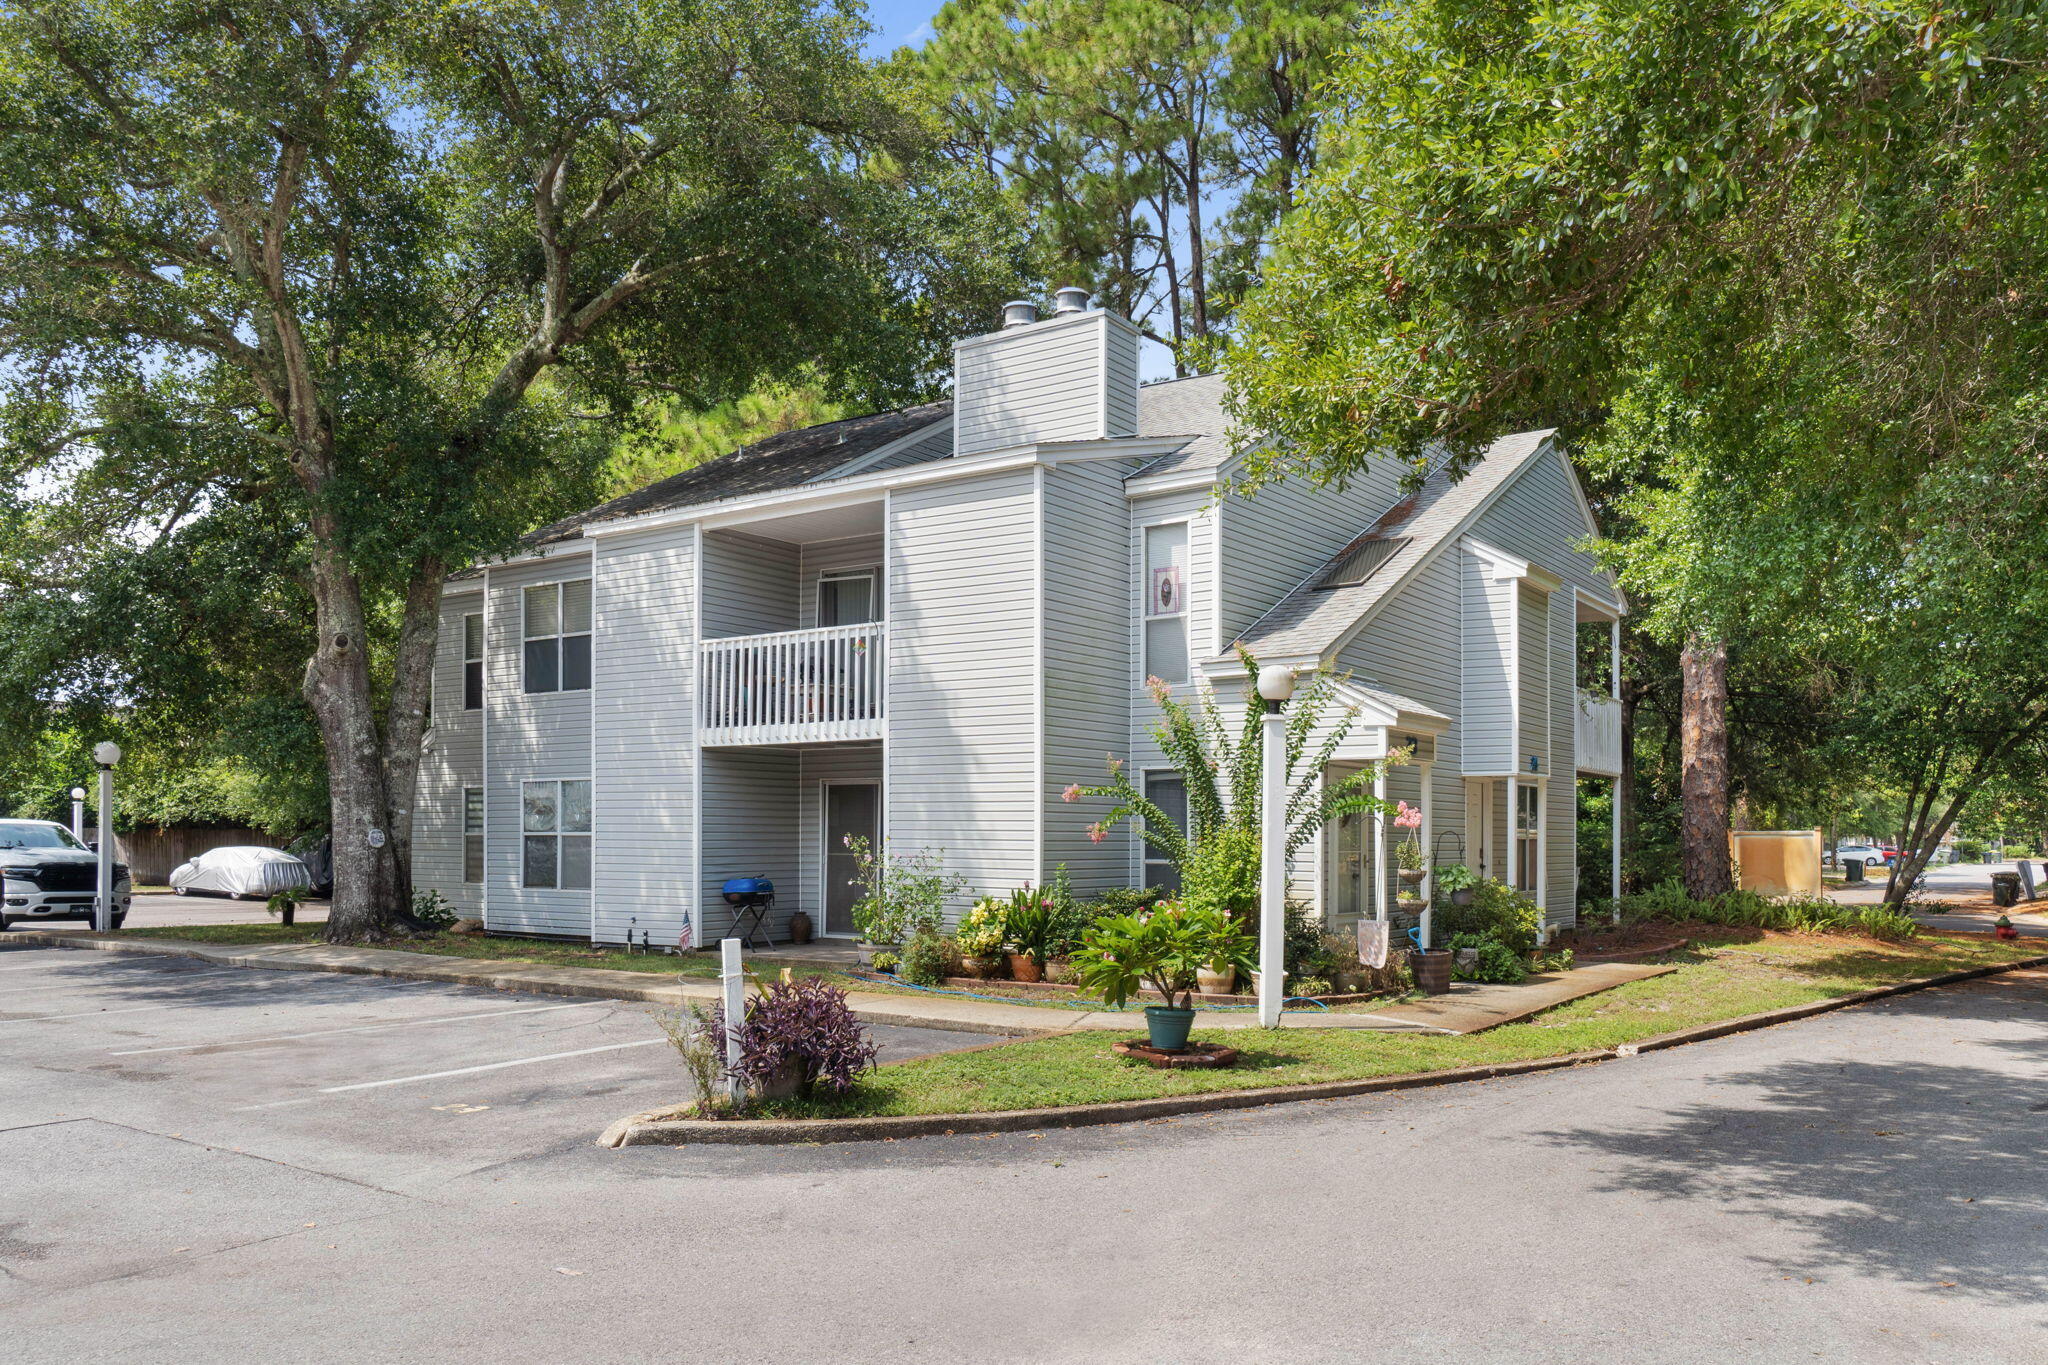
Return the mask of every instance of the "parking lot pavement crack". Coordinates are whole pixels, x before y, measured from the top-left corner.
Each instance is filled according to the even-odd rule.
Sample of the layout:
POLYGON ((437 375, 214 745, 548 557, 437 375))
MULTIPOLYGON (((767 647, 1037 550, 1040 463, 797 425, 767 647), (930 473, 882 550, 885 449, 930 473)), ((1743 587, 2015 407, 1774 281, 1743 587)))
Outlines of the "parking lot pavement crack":
POLYGON ((200 1150, 250 1159, 281 1169, 348 1184, 367 1191, 391 1196, 431 1207, 443 1207, 438 1201, 336 1172, 306 1166, 238 1148, 225 1147, 184 1137, 179 1134, 162 1132, 118 1121, 87 1116, 76 1120, 68 1119, 63 1122, 90 1121, 145 1136, 167 1140, 200 1150))

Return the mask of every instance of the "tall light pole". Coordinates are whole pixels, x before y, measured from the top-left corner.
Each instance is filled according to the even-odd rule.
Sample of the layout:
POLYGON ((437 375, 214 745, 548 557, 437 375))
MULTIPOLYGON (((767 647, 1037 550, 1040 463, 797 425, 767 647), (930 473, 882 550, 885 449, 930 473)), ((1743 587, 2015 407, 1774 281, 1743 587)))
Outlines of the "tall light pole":
POLYGON ((1285 705, 1296 687, 1293 668, 1270 664, 1259 671, 1256 688, 1266 708, 1262 723, 1262 774, 1260 824, 1261 835, 1258 1006, 1261 1026, 1278 1027, 1285 997, 1284 940, 1287 769, 1285 705))
POLYGON ((76 786, 70 790, 72 812, 71 817, 71 832, 76 839, 83 843, 85 802, 87 794, 84 788, 76 786))
POLYGON ((98 767, 97 838, 97 891, 94 908, 94 929, 99 932, 110 932, 113 926, 114 910, 114 877, 113 770, 123 756, 119 746, 111 741, 104 741, 95 746, 93 756, 98 767))

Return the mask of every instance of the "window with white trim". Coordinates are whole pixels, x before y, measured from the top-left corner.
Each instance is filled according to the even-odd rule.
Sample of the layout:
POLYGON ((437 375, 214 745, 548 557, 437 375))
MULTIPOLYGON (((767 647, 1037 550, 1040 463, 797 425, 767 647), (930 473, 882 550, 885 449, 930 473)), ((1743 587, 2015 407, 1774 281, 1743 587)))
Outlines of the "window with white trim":
POLYGON ((527 587, 523 593, 522 632, 524 648, 524 691, 528 694, 586 690, 591 686, 591 643, 592 611, 591 580, 582 579, 527 587))
POLYGON ((820 575, 817 584, 817 624, 821 627, 877 622, 881 619, 877 575, 873 570, 829 571, 820 575))
POLYGON ((1190 677, 1188 589, 1189 528, 1185 522, 1145 527, 1142 584, 1143 676, 1177 684, 1188 682, 1190 677))
POLYGON ((467 884, 480 884, 484 879, 484 793, 482 788, 464 788, 462 793, 463 881, 467 884))
MULTIPOLYGON (((1184 834, 1187 828, 1187 803, 1185 781, 1178 770, 1162 770, 1143 774, 1143 793, 1184 834)), ((1177 895, 1181 888, 1180 870, 1148 841, 1141 840, 1143 851, 1142 885, 1147 888, 1160 888, 1177 895)))
POLYGON ((1515 849, 1516 888, 1525 891, 1534 891, 1537 886, 1540 821, 1540 789, 1535 783, 1521 782, 1516 784, 1515 849))
POLYGON ((588 890, 591 885, 592 857, 592 785, 589 780, 525 781, 522 792, 522 886, 537 889, 588 890))
POLYGON ((484 616, 478 612, 463 616, 464 649, 463 662, 463 710, 479 710, 484 704, 484 616))

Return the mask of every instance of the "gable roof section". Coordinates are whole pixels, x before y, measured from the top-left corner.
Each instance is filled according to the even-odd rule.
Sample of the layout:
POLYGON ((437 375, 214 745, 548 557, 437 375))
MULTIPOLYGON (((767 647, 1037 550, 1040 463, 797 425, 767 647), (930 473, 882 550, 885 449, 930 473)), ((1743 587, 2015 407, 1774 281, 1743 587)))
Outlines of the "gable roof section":
POLYGON ((1192 439, 1180 449, 1156 458, 1127 475, 1127 482, 1167 473, 1192 473, 1220 469, 1233 453, 1228 440, 1229 421, 1223 407, 1225 387, 1221 374, 1209 374, 1145 385, 1138 390, 1138 434, 1148 436, 1192 434, 1192 439))
POLYGON ((1348 543, 1246 630, 1237 641, 1257 656, 1276 659, 1321 658, 1342 644, 1379 604, 1392 596, 1444 544, 1455 536, 1546 446, 1551 430, 1513 434, 1499 440, 1457 481, 1441 470, 1380 518, 1364 535, 1348 543), (1403 539, 1366 579, 1351 586, 1323 586, 1326 579, 1371 541, 1403 539))
MULTIPOLYGON (((947 400, 777 434, 530 533, 522 543, 531 548, 580 536, 583 528, 591 524, 743 496, 772 492, 818 481, 882 448, 950 416, 952 404, 947 400)), ((943 458, 951 452, 949 442, 943 447, 919 448, 929 458, 943 458)))

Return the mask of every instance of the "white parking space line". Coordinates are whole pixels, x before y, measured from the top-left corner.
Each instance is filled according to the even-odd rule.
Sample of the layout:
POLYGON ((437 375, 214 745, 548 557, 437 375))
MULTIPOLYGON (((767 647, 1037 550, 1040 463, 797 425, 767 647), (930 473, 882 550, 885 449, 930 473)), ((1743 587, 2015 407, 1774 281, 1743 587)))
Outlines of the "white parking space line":
POLYGON ((348 1092, 477 1073, 619 1050, 667 1043, 666 1037, 601 1046, 428 1073, 322 1088, 320 1093, 328 1094, 348 1092))
POLYGON ((100 976, 65 982, 17 988, 8 987, 7 998, 24 994, 55 990, 90 988, 101 984, 116 984, 134 981, 153 983, 171 981, 182 981, 228 974, 240 969, 224 968, 216 971, 133 973, 114 976, 100 976))
POLYGON ((263 1044, 342 1034, 403 1028, 419 1025, 466 1021, 562 1010, 583 1009, 614 1005, 620 1002, 600 1000, 574 1004, 531 1007, 328 1029, 292 1034, 243 1039, 232 1039, 177 1045, 167 1045, 138 1049, 110 1050, 108 1055, 121 1056, 196 1050, 217 1047, 263 1044))

